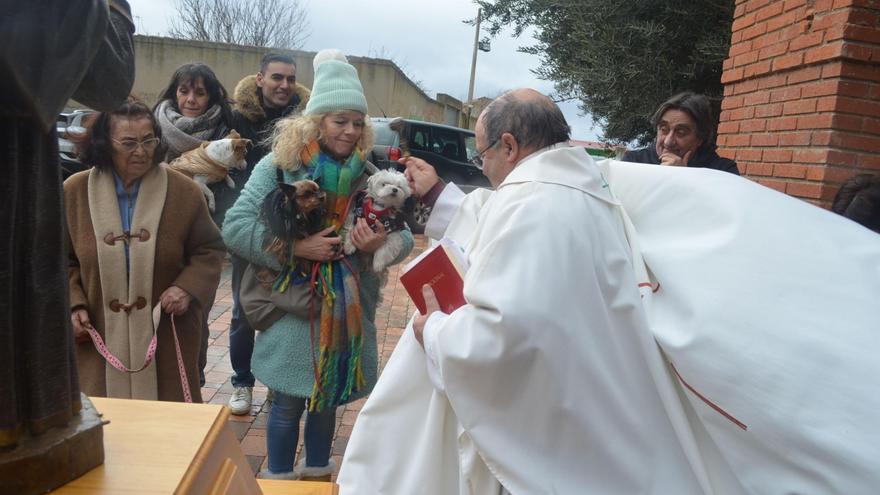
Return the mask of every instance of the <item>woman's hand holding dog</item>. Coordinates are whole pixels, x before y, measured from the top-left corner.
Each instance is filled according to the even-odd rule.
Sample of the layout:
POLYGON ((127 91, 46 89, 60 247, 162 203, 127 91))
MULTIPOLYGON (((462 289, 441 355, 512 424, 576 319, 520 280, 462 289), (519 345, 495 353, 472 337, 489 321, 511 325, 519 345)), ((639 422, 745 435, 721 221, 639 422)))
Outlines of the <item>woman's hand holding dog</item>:
POLYGON ((72 310, 71 315, 71 320, 73 328, 73 333, 74 339, 77 344, 88 342, 90 338, 86 329, 87 327, 91 326, 89 315, 87 310, 81 307, 80 308, 72 310))
POLYGON ((181 315, 187 312, 192 296, 184 290, 176 286, 172 285, 163 292, 160 297, 160 303, 165 312, 177 316, 181 315))
POLYGON ((341 246, 341 238, 338 236, 329 236, 335 231, 335 227, 331 226, 317 233, 300 240, 295 241, 294 246, 294 257, 313 261, 324 262, 339 259, 343 257, 341 246))
POLYGON ((377 229, 375 233, 364 218, 357 218, 356 223, 349 234, 353 244, 359 250, 366 253, 374 253, 387 241, 387 235, 383 224, 378 221, 375 225, 377 229))

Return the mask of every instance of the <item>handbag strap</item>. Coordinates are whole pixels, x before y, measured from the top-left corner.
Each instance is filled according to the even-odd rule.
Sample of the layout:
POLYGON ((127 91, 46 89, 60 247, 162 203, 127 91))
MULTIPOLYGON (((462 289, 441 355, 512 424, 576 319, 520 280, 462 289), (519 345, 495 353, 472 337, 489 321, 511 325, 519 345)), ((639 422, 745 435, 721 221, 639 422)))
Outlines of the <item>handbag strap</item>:
MULTIPOLYGON (((106 362, 119 371, 126 373, 137 373, 142 371, 148 367, 154 359, 157 347, 157 334, 154 328, 152 337, 148 345, 143 365, 137 369, 131 369, 127 367, 114 355, 110 352, 102 338, 95 328, 90 323, 84 327, 89 335, 96 349, 106 362)), ((192 403, 192 397, 183 360, 176 329, 174 316, 172 313, 171 318, 172 334, 174 339, 178 368, 184 400, 188 403, 192 403)))

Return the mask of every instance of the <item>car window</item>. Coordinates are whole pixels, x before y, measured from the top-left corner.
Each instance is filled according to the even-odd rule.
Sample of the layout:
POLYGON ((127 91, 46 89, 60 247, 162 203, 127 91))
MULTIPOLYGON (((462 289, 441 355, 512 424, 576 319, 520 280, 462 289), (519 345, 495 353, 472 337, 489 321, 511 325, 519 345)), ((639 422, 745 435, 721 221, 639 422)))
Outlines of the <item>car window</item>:
POLYGON ((385 146, 396 146, 398 137, 396 132, 391 129, 390 128, 387 123, 381 122, 373 122, 374 140, 374 144, 385 146))
POLYGON ((469 135, 465 135, 464 140, 465 144, 466 158, 469 161, 475 156, 477 155, 477 150, 476 145, 475 136, 469 135))
POLYGON ((426 150, 431 150, 430 145, 429 132, 428 128, 419 126, 414 126, 413 131, 413 137, 410 146, 415 149, 426 150))
POLYGON ((457 132, 452 130, 440 128, 434 128, 432 135, 432 150, 437 153, 445 157, 452 159, 457 159, 461 156, 460 147, 459 136, 457 132))

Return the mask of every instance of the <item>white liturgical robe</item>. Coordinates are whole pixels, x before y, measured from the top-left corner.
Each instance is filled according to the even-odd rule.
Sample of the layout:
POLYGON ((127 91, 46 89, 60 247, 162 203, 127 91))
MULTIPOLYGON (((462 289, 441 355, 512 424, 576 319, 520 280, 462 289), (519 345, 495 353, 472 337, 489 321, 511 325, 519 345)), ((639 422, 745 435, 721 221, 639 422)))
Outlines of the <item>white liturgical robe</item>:
POLYGON ((467 304, 451 314, 431 316, 425 328, 426 352, 407 329, 355 424, 338 480, 342 493, 433 494, 498 493, 502 487, 511 493, 609 494, 872 493, 880 483, 880 427, 874 419, 880 407, 880 338, 876 323, 880 298, 880 236, 851 222, 738 177, 714 171, 604 162, 595 165, 582 149, 556 145, 522 160, 493 194, 480 190, 467 196, 445 233, 465 248, 471 265, 464 282, 467 304))

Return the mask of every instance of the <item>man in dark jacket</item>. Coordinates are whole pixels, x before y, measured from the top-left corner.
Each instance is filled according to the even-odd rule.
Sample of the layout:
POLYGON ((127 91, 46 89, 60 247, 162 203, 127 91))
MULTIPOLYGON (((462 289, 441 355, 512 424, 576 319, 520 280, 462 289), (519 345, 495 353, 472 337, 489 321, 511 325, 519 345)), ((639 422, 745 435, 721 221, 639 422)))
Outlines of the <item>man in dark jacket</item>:
POLYGON ((637 150, 627 151, 622 158, 623 161, 656 164, 709 168, 740 175, 736 163, 732 160, 721 157, 715 152, 714 139, 714 121, 710 104, 705 96, 689 92, 684 92, 674 96, 662 104, 653 115, 652 121, 657 133, 655 140, 650 146, 637 150))
MULTIPOLYGON (((293 58, 282 54, 268 53, 262 58, 260 70, 256 75, 247 76, 239 82, 234 91, 235 104, 232 126, 243 138, 251 139, 253 146, 246 156, 247 170, 232 176, 236 183, 235 196, 241 191, 255 166, 271 149, 271 136, 275 122, 284 117, 295 114, 305 108, 310 95, 309 89, 296 82, 296 67, 293 58)), ((240 281, 247 263, 233 255, 232 260, 233 270, 232 279, 233 313, 229 335, 230 359, 234 372, 232 379, 234 390, 228 406, 233 414, 242 415, 249 413, 252 401, 252 390, 255 380, 250 368, 254 342, 254 331, 245 318, 238 300, 240 281)))
POLYGON ((310 94, 309 89, 296 82, 296 68, 294 60, 289 56, 270 52, 262 58, 260 70, 257 74, 244 77, 236 86, 233 96, 235 103, 232 113, 231 128, 237 131, 242 138, 251 139, 252 145, 246 156, 247 168, 243 170, 230 170, 230 175, 237 186, 232 190, 222 182, 212 185, 216 203, 216 213, 212 216, 220 227, 226 210, 233 205, 255 166, 271 149, 270 139, 275 122, 284 117, 295 114, 303 109, 308 101, 310 94))
POLYGON ((232 127, 244 138, 251 139, 254 145, 247 155, 246 159, 248 164, 245 180, 259 160, 270 151, 271 145, 267 140, 271 135, 275 122, 279 119, 300 112, 308 102, 311 90, 296 82, 296 66, 294 60, 285 54, 269 53, 262 58, 260 71, 255 75, 245 77, 238 83, 234 91, 235 104, 232 127))

